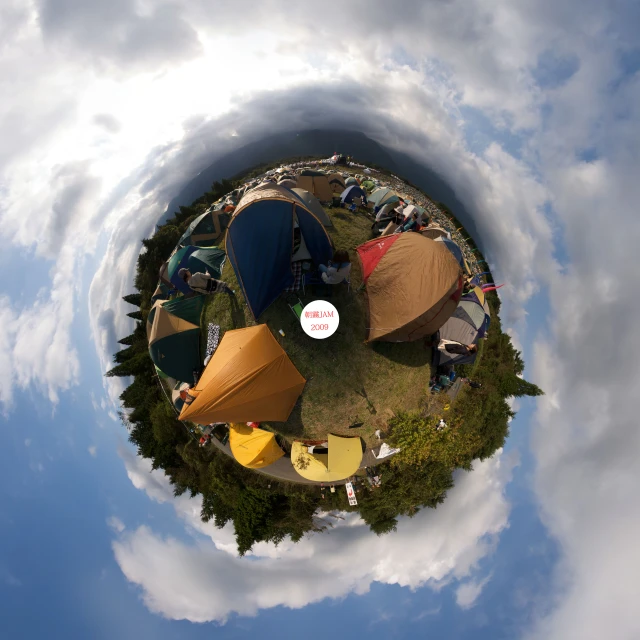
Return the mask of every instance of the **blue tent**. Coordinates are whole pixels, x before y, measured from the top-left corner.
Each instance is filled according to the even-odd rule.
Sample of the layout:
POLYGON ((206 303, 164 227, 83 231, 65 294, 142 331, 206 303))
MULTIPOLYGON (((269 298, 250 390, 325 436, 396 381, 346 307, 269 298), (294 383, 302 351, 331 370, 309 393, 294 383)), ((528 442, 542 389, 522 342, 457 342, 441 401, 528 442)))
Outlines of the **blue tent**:
POLYGON ((354 198, 359 197, 363 198, 363 203, 366 203, 367 199, 366 194, 360 186, 356 185, 351 185, 346 188, 342 193, 340 197, 342 203, 352 203, 354 198))
POLYGON ((322 224, 305 206, 299 198, 288 189, 275 185, 247 193, 238 205, 227 231, 226 242, 226 251, 246 299, 248 305, 255 318, 259 317, 294 280, 291 267, 294 239, 294 223, 297 219, 303 241, 314 264, 325 263, 332 258, 332 248, 331 241, 322 224))

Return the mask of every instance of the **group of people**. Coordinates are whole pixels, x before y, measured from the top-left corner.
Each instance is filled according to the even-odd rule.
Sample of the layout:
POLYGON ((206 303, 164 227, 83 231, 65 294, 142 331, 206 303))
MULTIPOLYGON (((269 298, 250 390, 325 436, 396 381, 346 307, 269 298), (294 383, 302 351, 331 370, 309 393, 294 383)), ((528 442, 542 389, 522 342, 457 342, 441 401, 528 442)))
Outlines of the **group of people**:
POLYGON ((394 233, 419 232, 423 227, 423 215, 417 211, 406 214, 405 210, 408 205, 401 199, 397 202, 388 204, 374 208, 375 219, 371 227, 381 229, 383 225, 387 225, 382 234, 394 233))

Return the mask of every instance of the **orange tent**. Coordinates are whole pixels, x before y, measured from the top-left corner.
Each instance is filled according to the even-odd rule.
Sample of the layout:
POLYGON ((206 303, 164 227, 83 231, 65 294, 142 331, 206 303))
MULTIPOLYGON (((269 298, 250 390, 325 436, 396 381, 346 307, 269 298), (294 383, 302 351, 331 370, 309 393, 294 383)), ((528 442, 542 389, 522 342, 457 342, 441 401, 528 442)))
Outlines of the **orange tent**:
POLYGON ((196 397, 191 404, 184 406, 179 416, 180 420, 189 420, 204 425, 214 422, 286 421, 304 387, 305 381, 264 323, 256 326, 227 331, 197 384, 189 393, 196 397))
POLYGON ((460 265, 443 243, 431 240, 418 233, 407 232, 387 236, 364 243, 356 249, 361 263, 368 304, 367 341, 379 340, 393 342, 413 341, 435 333, 454 313, 462 293, 463 282, 460 265))

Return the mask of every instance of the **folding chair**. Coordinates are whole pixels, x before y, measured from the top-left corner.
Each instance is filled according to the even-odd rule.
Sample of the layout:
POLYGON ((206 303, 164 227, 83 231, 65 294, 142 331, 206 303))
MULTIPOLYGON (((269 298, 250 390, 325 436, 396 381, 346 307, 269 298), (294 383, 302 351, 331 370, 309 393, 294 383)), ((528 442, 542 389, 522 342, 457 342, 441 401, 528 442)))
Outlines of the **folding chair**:
POLYGON ((288 302, 289 307, 294 314, 298 320, 300 320, 304 306, 304 305, 298 297, 297 302, 288 302))
POLYGON ((327 285, 315 272, 306 272, 303 276, 303 294, 306 295, 306 287, 310 286, 313 295, 319 295, 322 297, 331 297, 331 293, 330 289, 331 285, 327 285))

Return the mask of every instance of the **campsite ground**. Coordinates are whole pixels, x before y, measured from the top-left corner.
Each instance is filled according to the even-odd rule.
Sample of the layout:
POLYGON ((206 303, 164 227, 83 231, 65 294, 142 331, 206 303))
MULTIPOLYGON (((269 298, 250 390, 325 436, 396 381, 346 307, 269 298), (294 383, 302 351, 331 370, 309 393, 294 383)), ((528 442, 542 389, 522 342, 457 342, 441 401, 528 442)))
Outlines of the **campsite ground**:
MULTIPOLYGON (((320 296, 307 289, 305 294, 282 296, 264 312, 258 322, 265 322, 307 382, 303 393, 286 423, 270 423, 271 428, 288 438, 321 439, 330 433, 362 436, 369 446, 375 442, 375 429, 384 430, 388 421, 396 411, 417 409, 426 401, 430 375, 431 349, 421 341, 413 343, 381 343, 365 344, 366 301, 364 291, 358 291, 363 278, 354 248, 371 238, 371 219, 363 212, 353 213, 341 208, 325 208, 334 224, 328 229, 336 248, 349 250, 352 262, 351 291, 344 284, 332 287, 330 300, 340 314, 340 327, 331 337, 318 341, 305 334, 288 303, 299 298, 305 304, 320 296), (349 429, 350 425, 362 423, 360 428, 349 429), (280 328, 286 334, 283 338, 279 333, 280 328)), ((256 324, 245 302, 231 265, 227 260, 221 277, 238 293, 234 298, 222 294, 209 297, 202 318, 203 338, 206 343, 206 328, 209 322, 220 324, 222 333, 228 330, 256 324)))

